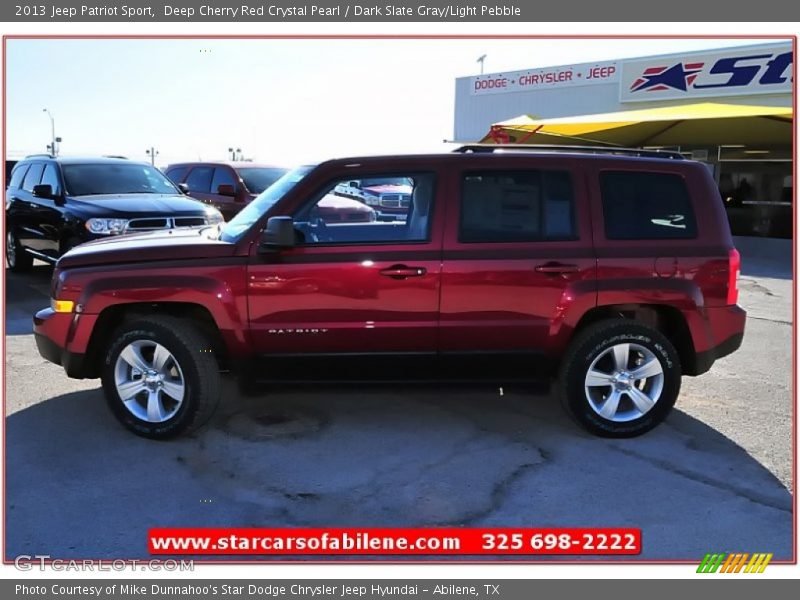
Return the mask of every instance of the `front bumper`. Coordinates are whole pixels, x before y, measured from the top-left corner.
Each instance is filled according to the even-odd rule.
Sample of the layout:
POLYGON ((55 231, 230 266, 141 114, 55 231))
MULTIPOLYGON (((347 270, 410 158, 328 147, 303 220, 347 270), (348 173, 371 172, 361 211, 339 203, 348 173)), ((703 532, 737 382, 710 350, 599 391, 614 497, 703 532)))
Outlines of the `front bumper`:
POLYGON ((34 336, 38 351, 43 358, 55 364, 62 366, 69 377, 78 379, 98 377, 96 366, 87 359, 88 340, 97 316, 72 313, 57 313, 49 308, 37 312, 33 319, 34 329, 34 336))

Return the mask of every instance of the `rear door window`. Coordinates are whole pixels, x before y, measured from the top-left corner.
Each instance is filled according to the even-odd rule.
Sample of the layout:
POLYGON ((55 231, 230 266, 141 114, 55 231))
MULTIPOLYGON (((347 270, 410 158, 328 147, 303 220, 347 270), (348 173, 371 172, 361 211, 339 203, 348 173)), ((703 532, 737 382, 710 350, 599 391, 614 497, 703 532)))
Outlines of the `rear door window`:
POLYGON ((676 174, 630 171, 607 171, 600 174, 605 234, 607 239, 619 240, 666 239, 688 239, 697 237, 697 227, 692 204, 685 181, 681 176, 676 174))
POLYGON ((34 186, 39 184, 44 167, 43 163, 35 163, 31 165, 24 179, 22 187, 25 191, 32 192, 34 186))
POLYGON ((191 170, 185 183, 187 185, 189 192, 209 193, 211 188, 211 182, 213 175, 214 167, 196 167, 191 170))
POLYGON ((574 210, 574 194, 571 176, 567 171, 547 170, 468 171, 464 176, 462 183, 459 242, 466 243, 532 242, 577 239, 574 210))

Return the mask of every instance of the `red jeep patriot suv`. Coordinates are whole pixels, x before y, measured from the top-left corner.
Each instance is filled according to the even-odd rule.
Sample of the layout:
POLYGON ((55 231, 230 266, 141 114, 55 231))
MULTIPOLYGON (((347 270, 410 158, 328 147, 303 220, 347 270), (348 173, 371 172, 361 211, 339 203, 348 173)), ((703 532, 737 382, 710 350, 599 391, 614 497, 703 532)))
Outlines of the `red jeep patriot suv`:
POLYGON ((200 230, 151 233, 83 244, 61 257, 53 275, 51 306, 34 317, 38 351, 75 378, 101 378, 111 411, 131 431, 150 438, 167 438, 198 427, 210 418, 221 396, 221 371, 231 371, 244 378, 305 380, 327 378, 326 369, 346 379, 376 379, 381 367, 389 379, 408 381, 430 371, 442 378, 480 377, 500 367, 499 381, 549 370, 558 374, 559 393, 570 416, 596 435, 624 437, 642 434, 662 421, 675 403, 683 375, 698 376, 741 345, 746 314, 737 304, 738 258, 718 191, 705 166, 670 153, 572 148, 516 148, 508 151, 470 145, 450 154, 340 159, 294 169, 261 194, 229 223, 200 230), (381 177, 403 178, 411 184, 411 202, 406 220, 327 223, 319 214, 320 201, 346 182, 381 177))

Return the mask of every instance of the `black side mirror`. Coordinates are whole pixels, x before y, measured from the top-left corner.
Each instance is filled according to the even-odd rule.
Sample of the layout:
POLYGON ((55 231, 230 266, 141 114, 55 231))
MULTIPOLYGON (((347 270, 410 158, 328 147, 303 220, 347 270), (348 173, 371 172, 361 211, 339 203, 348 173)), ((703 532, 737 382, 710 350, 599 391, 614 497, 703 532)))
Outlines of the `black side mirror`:
POLYGON ((188 195, 189 191, 188 185, 185 183, 181 183, 177 185, 177 186, 182 193, 188 195))
POLYGON ((234 186, 230 184, 220 184, 215 192, 219 195, 234 197, 236 194, 234 186))
POLYGON ((292 217, 286 216, 276 216, 268 219, 267 226, 261 237, 260 244, 260 248, 265 249, 287 249, 296 246, 296 234, 292 217))
POLYGON ((53 195, 52 186, 49 184, 40 184, 34 186, 32 192, 34 196, 41 198, 52 199, 53 195))

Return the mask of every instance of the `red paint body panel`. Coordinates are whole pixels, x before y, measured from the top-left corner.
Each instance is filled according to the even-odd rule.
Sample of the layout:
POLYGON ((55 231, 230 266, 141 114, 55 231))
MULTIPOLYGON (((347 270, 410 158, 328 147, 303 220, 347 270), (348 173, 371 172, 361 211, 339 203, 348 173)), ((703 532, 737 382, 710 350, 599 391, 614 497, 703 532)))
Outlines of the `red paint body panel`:
POLYGON ((194 232, 135 236, 80 246, 62 258, 54 277, 54 296, 81 304, 81 315, 62 315, 42 310, 35 319, 35 331, 68 352, 85 353, 97 318, 107 309, 125 304, 186 303, 204 307, 213 318, 231 357, 243 358, 266 354, 332 353, 378 353, 541 352, 556 357, 563 354, 581 320, 594 308, 612 306, 665 306, 681 311, 696 353, 709 353, 713 363, 715 348, 744 331, 744 312, 736 306, 726 306, 731 238, 721 200, 704 166, 688 161, 581 155, 513 154, 503 155, 451 155, 345 159, 319 164, 235 243, 223 243, 194 232), (334 181, 365 178, 397 172, 434 174, 436 187, 428 241, 419 243, 312 245, 266 252, 257 245, 269 216, 291 215, 334 181), (459 240, 461 182, 465 172, 491 169, 555 169, 571 173, 574 195, 575 240, 518 243, 465 243, 459 240), (604 169, 675 173, 685 179, 696 215, 698 238, 677 240, 609 240, 605 235, 599 179, 604 169))

